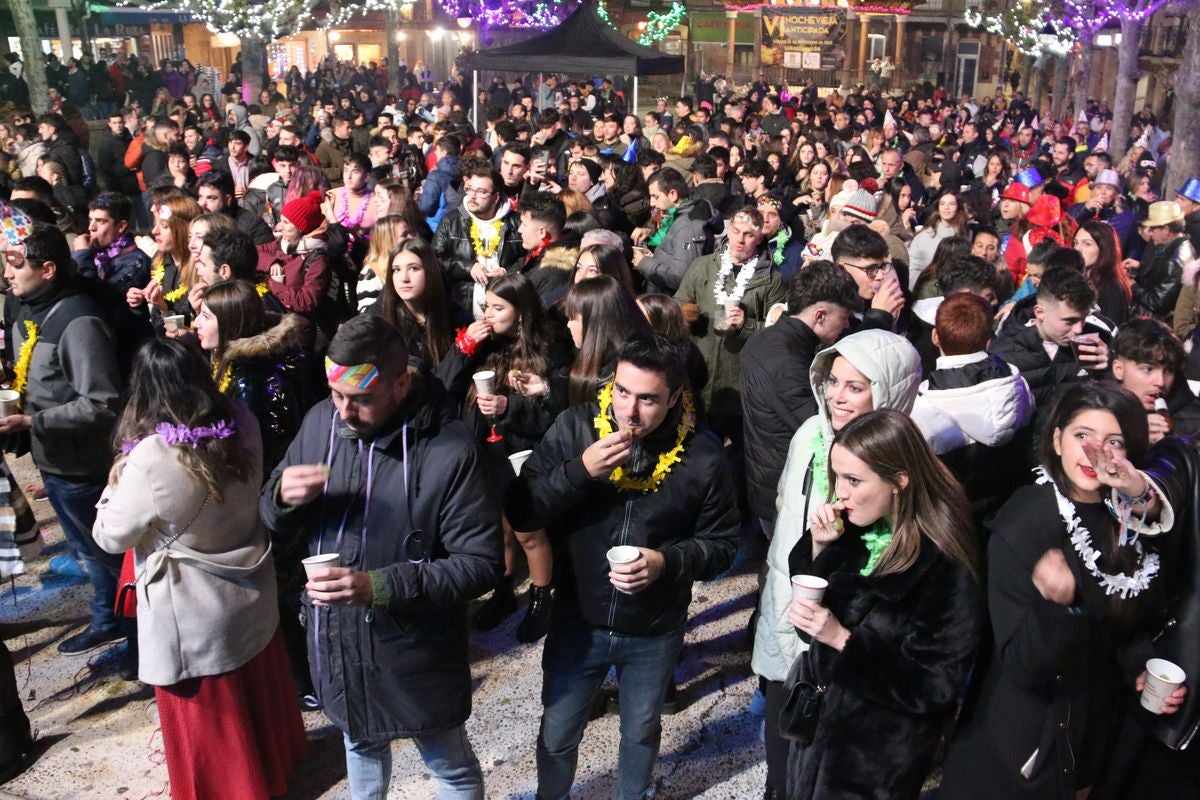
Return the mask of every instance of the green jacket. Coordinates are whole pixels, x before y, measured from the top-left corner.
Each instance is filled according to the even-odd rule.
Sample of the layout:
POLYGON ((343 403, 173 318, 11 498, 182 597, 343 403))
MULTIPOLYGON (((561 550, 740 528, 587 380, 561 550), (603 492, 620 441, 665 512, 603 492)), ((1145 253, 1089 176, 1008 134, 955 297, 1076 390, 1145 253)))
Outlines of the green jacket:
MULTIPOLYGON (((740 417, 742 413, 740 393, 740 353, 749 337, 763 328, 767 313, 772 304, 785 302, 785 292, 777 276, 772 274, 770 259, 763 255, 739 303, 745 314, 745 323, 740 329, 719 334, 712 328, 716 308, 715 281, 721 266, 721 251, 695 258, 674 297, 681 304, 694 303, 699 306, 700 316, 691 326, 692 338, 705 359, 709 372, 709 381, 703 392, 703 403, 713 419, 732 416, 740 417)), ((726 279, 725 291, 732 291, 736 278, 736 271, 726 279)))

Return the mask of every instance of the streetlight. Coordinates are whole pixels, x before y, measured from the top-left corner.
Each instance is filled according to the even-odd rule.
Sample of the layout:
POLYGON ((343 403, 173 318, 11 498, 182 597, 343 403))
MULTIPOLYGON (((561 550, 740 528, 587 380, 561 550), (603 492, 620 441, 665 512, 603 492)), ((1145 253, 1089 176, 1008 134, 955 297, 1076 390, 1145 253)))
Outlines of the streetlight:
POLYGON ((473 21, 471 16, 465 14, 456 18, 456 23, 460 29, 466 29, 470 27, 473 21))

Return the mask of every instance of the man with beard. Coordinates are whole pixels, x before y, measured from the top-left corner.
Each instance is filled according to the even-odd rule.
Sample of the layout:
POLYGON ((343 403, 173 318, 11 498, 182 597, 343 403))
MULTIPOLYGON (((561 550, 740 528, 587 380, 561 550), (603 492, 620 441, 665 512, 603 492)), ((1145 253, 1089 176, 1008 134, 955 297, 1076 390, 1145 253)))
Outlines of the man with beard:
POLYGON ((514 269, 525 253, 518 230, 520 219, 507 202, 503 202, 498 188, 504 181, 485 159, 470 159, 462 164, 463 202, 459 207, 447 211, 435 233, 432 244, 444 271, 450 296, 464 310, 480 317, 485 285, 492 279, 514 269))

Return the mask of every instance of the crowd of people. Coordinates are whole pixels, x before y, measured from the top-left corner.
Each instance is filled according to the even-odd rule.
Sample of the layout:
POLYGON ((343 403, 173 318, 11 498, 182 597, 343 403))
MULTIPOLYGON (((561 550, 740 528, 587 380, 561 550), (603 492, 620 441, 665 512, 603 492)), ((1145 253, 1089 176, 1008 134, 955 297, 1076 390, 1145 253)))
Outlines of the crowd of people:
MULTIPOLYGON (((65 657, 122 645, 122 676, 155 686, 173 798, 264 798, 282 793, 306 750, 300 711, 320 709, 343 732, 350 791, 356 800, 386 796, 394 739, 413 739, 443 798, 483 798, 485 778, 463 726, 471 711, 470 630, 492 630, 519 611, 518 586, 530 579, 515 638, 544 648, 536 792, 548 800, 569 797, 593 700, 615 665, 620 733, 618 798, 652 797, 662 718, 685 700, 674 684, 694 583, 718 578, 757 536, 768 542, 749 634, 765 748, 765 798, 916 797, 940 768, 939 798, 1187 797, 1200 788, 1200 767, 1188 748, 1200 711, 1185 679, 1148 702, 1148 658, 1200 671, 1197 574, 1200 531, 1199 377, 1200 179, 1159 181, 1172 140, 1146 108, 1114 163, 1111 112, 1099 101, 1067 121, 1043 119, 1022 94, 978 100, 931 91, 832 90, 707 82, 702 96, 657 99, 654 110, 630 114, 620 80, 495 80, 474 99, 455 78, 435 92, 427 69, 406 70, 397 96, 377 70, 328 64, 312 75, 289 74, 246 104, 237 85, 205 94, 165 68, 153 104, 110 105, 103 140, 89 149, 68 103, 36 118, 20 107, 0 121, 5 228, 5 371, 18 398, 0 420, 6 453, 31 456, 72 551, 68 564, 92 586, 90 625, 57 645, 65 657)), ((29 724, 14 692, 0 690, 0 770, 11 777, 29 761, 29 724)), ((27 499, 4 466, 13 518, 28 520, 27 499)), ((22 521, 0 548, 18 553, 22 521)))

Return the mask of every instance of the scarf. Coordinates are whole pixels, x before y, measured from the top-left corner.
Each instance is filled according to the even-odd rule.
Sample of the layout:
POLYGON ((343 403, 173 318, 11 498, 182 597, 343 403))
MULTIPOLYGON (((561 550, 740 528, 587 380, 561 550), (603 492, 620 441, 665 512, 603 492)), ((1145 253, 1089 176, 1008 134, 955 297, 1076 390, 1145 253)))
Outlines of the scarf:
POLYGON ((769 242, 769 249, 774 266, 779 267, 784 262, 784 250, 788 242, 788 231, 784 230, 780 230, 769 242))
POLYGON ((661 245, 676 217, 679 206, 678 204, 670 209, 663 215, 658 228, 647 240, 648 246, 655 248, 661 245))
POLYGON ((103 250, 96 253, 94 261, 100 280, 105 280, 113 260, 133 244, 133 239, 127 231, 103 250))

